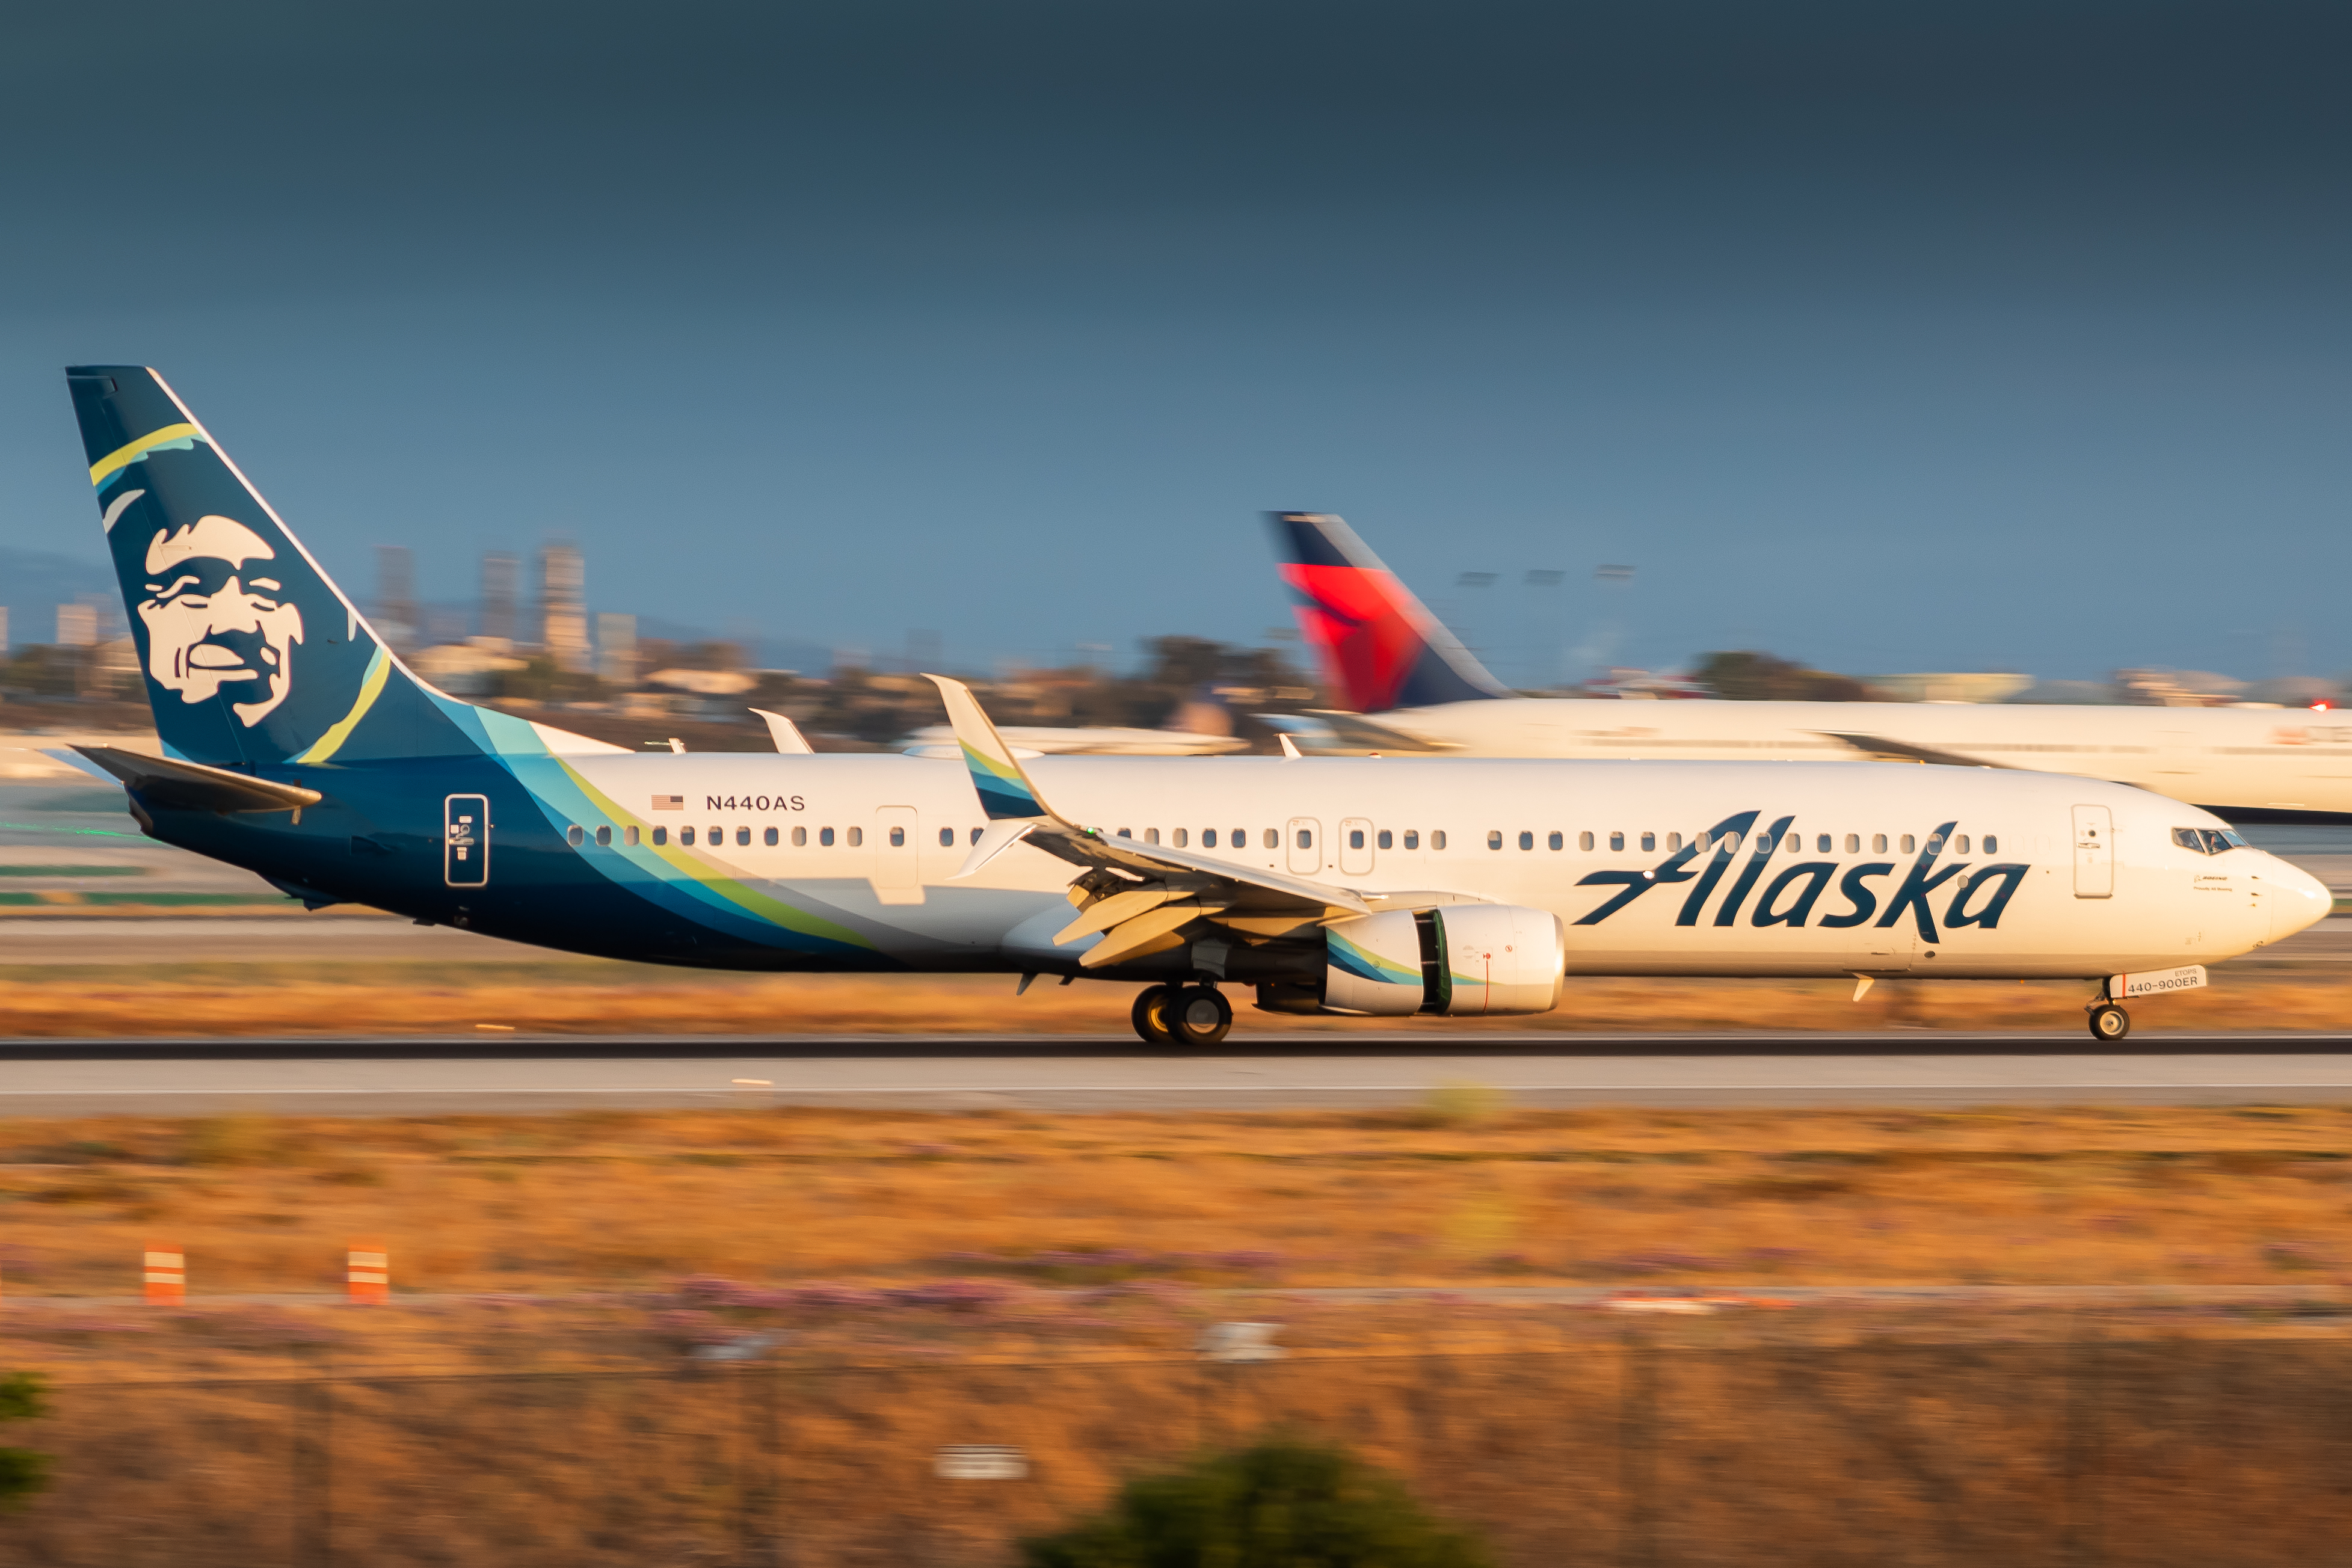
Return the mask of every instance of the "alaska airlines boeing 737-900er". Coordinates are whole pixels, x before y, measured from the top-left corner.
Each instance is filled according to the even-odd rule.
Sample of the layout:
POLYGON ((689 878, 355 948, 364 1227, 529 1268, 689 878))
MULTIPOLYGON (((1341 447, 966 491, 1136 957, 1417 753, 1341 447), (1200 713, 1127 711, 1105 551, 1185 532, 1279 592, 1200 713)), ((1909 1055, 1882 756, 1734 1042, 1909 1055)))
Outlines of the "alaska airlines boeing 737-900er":
POLYGON ((1895 766, 1264 758, 1019 758, 961 683, 936 676, 958 745, 950 756, 636 753, 449 698, 409 672, 158 375, 137 366, 98 366, 68 372, 109 548, 120 577, 164 755, 86 746, 79 756, 126 787, 132 815, 156 839, 254 871, 314 907, 345 902, 561 950, 719 969, 988 972, 1109 979, 1140 986, 1134 1020, 1148 1042, 1209 1045, 1231 1027, 1224 986, 1254 986, 1262 1009, 1378 1016, 1534 1014, 1554 1009, 1573 975, 2095 978, 2094 1032, 2121 1038, 2124 998, 2205 983, 2203 965, 2279 939, 2326 913, 2326 890, 2195 809, 2129 788, 2042 774, 1895 766))
POLYGON ((1465 757, 1717 760, 1891 760, 2044 771, 2127 783, 2205 808, 2234 822, 2352 823, 2352 716, 2306 710, 2077 706, 1686 700, 1630 703, 1608 698, 1521 697, 1499 684, 1339 517, 1304 513, 1269 513, 1278 560, 1303 634, 1316 652, 1331 692, 1362 717, 1331 715, 1341 744, 1356 750, 1436 750, 1465 757))

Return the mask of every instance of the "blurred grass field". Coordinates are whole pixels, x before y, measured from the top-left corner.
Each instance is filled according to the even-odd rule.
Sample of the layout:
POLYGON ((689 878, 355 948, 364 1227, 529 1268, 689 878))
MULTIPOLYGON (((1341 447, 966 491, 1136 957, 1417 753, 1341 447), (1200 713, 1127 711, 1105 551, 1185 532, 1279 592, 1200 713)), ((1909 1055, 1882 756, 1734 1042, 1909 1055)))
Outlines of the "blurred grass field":
POLYGON ((144 1242, 163 1236, 187 1250, 192 1295, 334 1291, 350 1237, 388 1242, 398 1294, 660 1289, 687 1275, 889 1288, 956 1278, 1083 1288, 1137 1281, 1253 1288, 1574 1283, 2276 1284, 2352 1282, 2352 1109, 2279 1108, 1976 1112, 1515 1110, 1465 1085, 1412 1110, 1370 1113, 1163 1114, 925 1113, 787 1108, 408 1120, 249 1117, 0 1122, 0 1270, 10 1296, 130 1294, 144 1242))

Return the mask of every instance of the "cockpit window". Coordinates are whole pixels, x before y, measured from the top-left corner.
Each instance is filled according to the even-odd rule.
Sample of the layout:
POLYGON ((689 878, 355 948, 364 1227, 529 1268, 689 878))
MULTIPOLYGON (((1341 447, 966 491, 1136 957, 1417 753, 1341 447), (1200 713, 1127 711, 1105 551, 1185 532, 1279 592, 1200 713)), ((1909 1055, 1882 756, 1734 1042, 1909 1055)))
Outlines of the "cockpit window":
POLYGON ((2208 855, 2223 853, 2233 848, 2246 847, 2246 841, 2234 831, 2186 828, 2172 829, 2172 840, 2178 846, 2208 855))
POLYGON ((2206 849, 2199 830, 2191 828, 2177 828, 2172 831, 2171 838, 2176 845, 2200 853, 2211 852, 2206 849))

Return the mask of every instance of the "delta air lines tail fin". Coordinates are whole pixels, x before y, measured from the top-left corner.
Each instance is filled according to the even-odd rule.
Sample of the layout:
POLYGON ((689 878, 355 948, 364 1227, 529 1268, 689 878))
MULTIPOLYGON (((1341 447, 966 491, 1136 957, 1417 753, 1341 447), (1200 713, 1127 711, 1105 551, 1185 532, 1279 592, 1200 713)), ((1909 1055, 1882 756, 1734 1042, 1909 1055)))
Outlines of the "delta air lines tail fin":
POLYGON ((1339 517, 1325 514, 1268 513, 1279 567, 1303 635, 1317 654, 1328 689, 1355 711, 1366 714, 1515 695, 1488 673, 1339 517))
POLYGON ((170 757, 199 764, 244 768, 424 756, 624 749, 473 707, 434 691, 411 674, 160 376, 142 366, 69 367, 68 379, 99 508, 161 740, 170 757))

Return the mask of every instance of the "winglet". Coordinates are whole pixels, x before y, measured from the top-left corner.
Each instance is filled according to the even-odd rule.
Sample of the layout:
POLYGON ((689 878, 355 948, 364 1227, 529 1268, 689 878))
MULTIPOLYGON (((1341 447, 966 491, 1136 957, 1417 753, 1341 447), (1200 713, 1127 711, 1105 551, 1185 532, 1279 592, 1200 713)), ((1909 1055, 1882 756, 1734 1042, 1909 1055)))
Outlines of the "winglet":
POLYGON ((1053 815, 967 685, 948 676, 926 674, 940 690, 953 731, 986 815, 992 821, 1041 820, 1053 815))
POLYGON ((753 708, 749 710, 761 716, 766 723, 776 750, 779 754, 813 754, 813 749, 793 722, 786 716, 768 710, 753 708))

